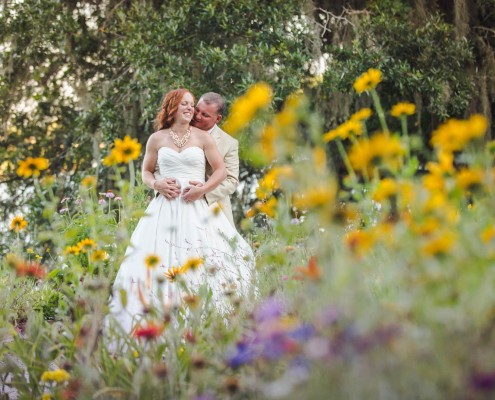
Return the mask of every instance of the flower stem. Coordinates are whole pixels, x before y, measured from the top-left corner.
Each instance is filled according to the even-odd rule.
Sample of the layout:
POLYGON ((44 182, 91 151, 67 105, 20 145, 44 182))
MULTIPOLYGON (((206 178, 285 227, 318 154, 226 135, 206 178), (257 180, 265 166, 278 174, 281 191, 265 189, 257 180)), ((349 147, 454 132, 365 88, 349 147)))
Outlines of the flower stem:
POLYGON ((371 95, 378 115, 382 129, 385 133, 388 133, 389 131, 385 118, 385 115, 377 92, 375 88, 371 90, 371 95))

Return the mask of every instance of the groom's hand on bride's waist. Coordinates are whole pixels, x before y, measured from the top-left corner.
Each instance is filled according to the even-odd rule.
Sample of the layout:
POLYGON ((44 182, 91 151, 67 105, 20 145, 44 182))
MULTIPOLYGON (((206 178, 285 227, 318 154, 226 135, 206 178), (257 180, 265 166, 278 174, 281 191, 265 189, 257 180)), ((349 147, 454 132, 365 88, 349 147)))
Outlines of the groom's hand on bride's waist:
POLYGON ((196 181, 189 181, 190 186, 186 187, 183 192, 182 197, 185 202, 191 202, 195 201, 204 197, 204 192, 202 188, 203 184, 202 182, 196 181))
POLYGON ((180 187, 177 183, 176 178, 166 178, 160 179, 155 181, 154 185, 154 189, 164 196, 168 199, 174 199, 178 197, 180 193, 180 187))

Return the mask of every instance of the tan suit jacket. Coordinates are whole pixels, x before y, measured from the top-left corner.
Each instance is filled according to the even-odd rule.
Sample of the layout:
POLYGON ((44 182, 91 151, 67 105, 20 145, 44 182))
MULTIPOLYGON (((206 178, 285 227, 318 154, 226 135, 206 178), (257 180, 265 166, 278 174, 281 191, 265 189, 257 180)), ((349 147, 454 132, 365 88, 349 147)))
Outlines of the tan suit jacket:
MULTIPOLYGON (((225 166, 227 170, 227 178, 213 190, 206 194, 206 200, 210 206, 216 203, 220 206, 232 225, 235 226, 234 222, 230 197, 237 189, 239 182, 239 168, 238 145, 238 141, 232 137, 215 125, 211 134, 217 145, 219 151, 224 161, 225 166)), ((210 177, 213 171, 210 165, 206 162, 206 180, 210 177)))
MULTIPOLYGON (((239 183, 239 168, 238 145, 238 141, 232 137, 215 125, 211 133, 211 135, 217 144, 218 149, 224 161, 225 166, 227 170, 227 177, 213 190, 206 194, 206 201, 211 206, 217 203, 233 226, 235 226, 233 216, 231 202, 229 196, 235 192, 239 183)), ((208 162, 206 162, 206 180, 210 177, 213 171, 208 162)), ((163 178, 159 173, 158 168, 158 164, 156 164, 154 173, 155 179, 159 179, 163 178)), ((155 195, 158 193, 155 190, 155 195)))

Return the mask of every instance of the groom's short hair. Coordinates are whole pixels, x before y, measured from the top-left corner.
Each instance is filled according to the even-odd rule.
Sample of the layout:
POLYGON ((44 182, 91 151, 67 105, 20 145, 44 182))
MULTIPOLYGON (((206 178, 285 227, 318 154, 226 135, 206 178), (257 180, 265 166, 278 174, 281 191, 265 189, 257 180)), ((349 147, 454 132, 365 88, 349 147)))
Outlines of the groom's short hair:
POLYGON ((199 101, 203 101, 207 104, 214 104, 216 105, 218 114, 223 115, 225 111, 225 102, 223 98, 220 94, 213 92, 207 92, 200 97, 199 101))

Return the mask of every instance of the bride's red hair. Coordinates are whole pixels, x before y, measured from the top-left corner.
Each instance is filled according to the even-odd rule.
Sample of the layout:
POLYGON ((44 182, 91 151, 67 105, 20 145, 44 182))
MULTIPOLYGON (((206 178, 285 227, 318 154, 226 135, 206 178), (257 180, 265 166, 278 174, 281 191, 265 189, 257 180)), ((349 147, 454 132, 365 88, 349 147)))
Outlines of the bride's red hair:
POLYGON ((154 126, 157 131, 160 130, 169 128, 174 122, 175 113, 177 112, 179 105, 185 93, 189 93, 193 98, 195 104, 195 99, 193 94, 189 90, 184 88, 179 88, 181 89, 176 89, 169 92, 164 96, 161 106, 161 108, 156 118, 154 126))

